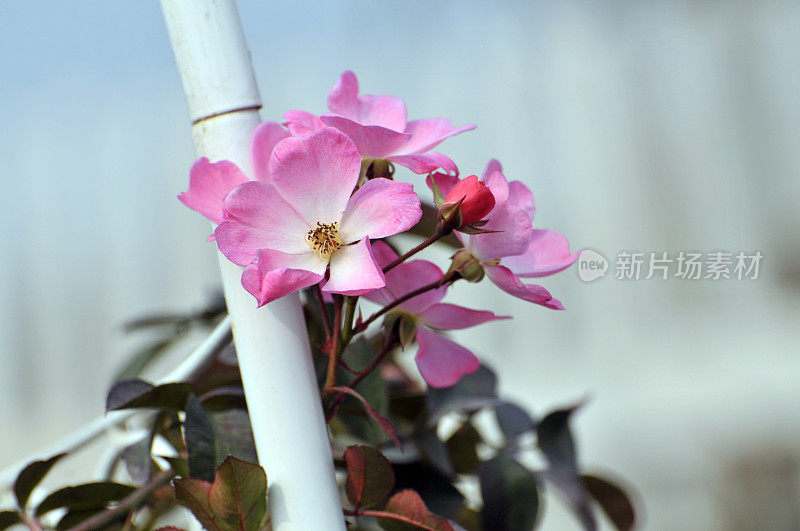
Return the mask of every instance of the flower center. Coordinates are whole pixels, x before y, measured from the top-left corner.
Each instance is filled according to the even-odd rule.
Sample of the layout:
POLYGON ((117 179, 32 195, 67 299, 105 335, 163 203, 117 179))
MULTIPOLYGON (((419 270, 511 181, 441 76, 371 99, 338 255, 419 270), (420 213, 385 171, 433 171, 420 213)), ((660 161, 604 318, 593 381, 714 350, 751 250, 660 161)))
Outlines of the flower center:
POLYGON ((338 228, 338 222, 325 223, 317 222, 316 227, 308 231, 306 237, 306 241, 313 251, 325 260, 329 259, 332 253, 340 248, 342 243, 342 238, 338 228))

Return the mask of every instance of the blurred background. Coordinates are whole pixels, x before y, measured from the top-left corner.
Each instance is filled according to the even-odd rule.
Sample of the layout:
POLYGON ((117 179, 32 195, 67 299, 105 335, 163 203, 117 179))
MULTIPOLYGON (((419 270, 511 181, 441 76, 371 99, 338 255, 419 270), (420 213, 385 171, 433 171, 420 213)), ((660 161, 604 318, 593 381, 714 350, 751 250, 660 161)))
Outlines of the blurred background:
MULTIPOLYGON (((441 116, 479 127, 439 146, 467 174, 480 172, 490 157, 500 158, 509 178, 522 180, 537 194, 537 226, 565 232, 574 249, 593 248, 612 262, 606 279, 583 283, 574 268, 542 282, 568 309, 557 313, 511 298, 487 283, 455 287, 450 300, 516 316, 456 335, 499 373, 502 394, 539 413, 590 396, 589 405, 574 419, 581 459, 587 470, 611 472, 639 490, 648 529, 800 529, 800 311, 800 178, 800 4, 791 1, 553 2, 400 2, 277 3, 240 0, 240 9, 264 101, 263 118, 279 120, 284 110, 296 108, 323 113, 327 92, 345 68, 357 72, 363 92, 404 97, 411 118, 441 116), (620 252, 761 251, 764 257, 758 280, 615 280, 613 259, 620 252)), ((124 321, 148 313, 201 307, 218 286, 216 263, 206 221, 180 204, 174 196, 186 189, 193 156, 187 110, 157 3, 137 1, 0 3, 0 152, 3 192, 0 222, 5 227, 0 262, 0 467, 15 462, 101 413, 108 385, 135 345, 121 332, 124 321)), ((547 503, 543 529, 572 529, 578 526, 558 503, 547 503)), ((421 180, 401 171, 426 196, 421 180)))

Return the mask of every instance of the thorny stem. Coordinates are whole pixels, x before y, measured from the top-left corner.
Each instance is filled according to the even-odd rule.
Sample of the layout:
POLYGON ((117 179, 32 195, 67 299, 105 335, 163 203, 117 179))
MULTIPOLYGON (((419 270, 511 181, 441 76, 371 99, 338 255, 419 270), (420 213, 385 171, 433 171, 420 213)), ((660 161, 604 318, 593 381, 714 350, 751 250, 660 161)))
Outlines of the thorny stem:
POLYGON ((325 388, 331 387, 335 385, 335 371, 339 356, 339 347, 341 335, 342 308, 343 304, 343 298, 338 295, 334 296, 335 309, 333 331, 333 336, 330 344, 329 359, 325 383, 325 388))
POLYGON ((384 274, 409 258, 442 238, 446 234, 440 234, 438 230, 435 233, 420 244, 396 259, 383 268, 384 274))
POLYGON ((174 475, 174 471, 170 470, 165 470, 157 474, 148 482, 121 500, 116 506, 112 508, 97 514, 69 530, 70 531, 88 531, 94 529, 99 529, 122 515, 138 506, 154 491, 159 487, 169 481, 174 475))
MULTIPOLYGON (((352 390, 367 377, 381 362, 385 358, 387 354, 393 350, 397 343, 396 336, 393 331, 385 336, 383 345, 380 351, 363 371, 358 371, 356 376, 348 385, 352 390)), ((345 393, 339 392, 331 403, 326 413, 326 422, 330 422, 345 397, 345 393)))
POLYGON ((315 284, 314 289, 315 297, 318 301, 321 314, 321 318, 326 336, 326 339, 330 340, 332 335, 332 330, 322 291, 319 284, 315 284))
POLYGON ((450 271, 440 280, 430 283, 400 297, 384 307, 372 315, 358 326, 355 331, 356 333, 365 330, 372 322, 397 306, 410 299, 428 291, 442 286, 458 279, 460 275, 458 271, 450 271))

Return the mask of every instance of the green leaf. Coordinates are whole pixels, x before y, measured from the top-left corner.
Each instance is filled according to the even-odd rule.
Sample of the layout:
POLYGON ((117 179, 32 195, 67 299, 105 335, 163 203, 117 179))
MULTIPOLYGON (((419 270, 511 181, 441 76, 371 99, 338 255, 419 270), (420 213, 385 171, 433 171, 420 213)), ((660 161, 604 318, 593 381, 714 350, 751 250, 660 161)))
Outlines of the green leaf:
MULTIPOLYGON (((105 507, 96 507, 98 508, 70 510, 59 520, 56 526, 56 531, 64 531, 72 528, 99 513, 105 510, 105 507)), ((121 514, 115 521, 106 525, 101 529, 110 531, 117 528, 121 528, 120 523, 125 520, 127 514, 121 514)))
POLYGON ((431 176, 431 178, 427 180, 430 184, 433 194, 434 199, 434 203, 437 208, 441 208, 445 201, 445 197, 443 193, 437 183, 436 179, 431 176))
POLYGON ((149 435, 123 449, 120 455, 120 460, 124 463, 129 476, 132 482, 137 483, 145 483, 150 477, 153 466, 150 451, 151 453, 152 437, 149 435))
POLYGON ((117 373, 113 379, 114 383, 138 377, 145 367, 155 360, 162 354, 178 339, 182 336, 176 335, 155 341, 154 343, 148 344, 134 353, 127 362, 117 373))
POLYGON ((183 410, 190 394, 194 392, 192 385, 187 383, 169 383, 156 386, 142 380, 135 379, 118 382, 109 391, 106 401, 106 411, 135 408, 145 408, 162 409, 183 410))
POLYGON ((209 492, 211 488, 211 483, 198 479, 189 478, 185 479, 179 479, 174 481, 176 498, 188 508, 207 531, 218 531, 224 529, 217 524, 215 514, 209 502, 209 492))
MULTIPOLYGON (((369 338, 362 335, 348 345, 343 354, 349 366, 359 370, 365 370, 378 353, 379 344, 384 338, 369 338)), ((364 378, 358 385, 359 393, 379 413, 383 414, 386 408, 388 400, 387 393, 387 385, 379 370, 375 370, 364 378)), ((336 381, 350 383, 357 376, 347 371, 342 370, 336 381)))
POLYGON ((168 326, 178 328, 188 325, 192 321, 192 316, 184 314, 157 314, 134 319, 125 323, 124 328, 125 332, 128 333, 148 328, 168 326))
POLYGON ((200 400, 207 411, 225 411, 234 409, 243 410, 247 409, 245 397, 243 388, 239 386, 226 386, 214 389, 202 395, 200 400))
POLYGON ((574 442, 569 426, 570 417, 582 404, 572 407, 554 411, 548 414, 542 419, 537 428, 537 444, 548 460, 553 468, 577 474, 577 461, 574 442))
POLYGON ((588 493, 600 506, 617 529, 621 531, 627 531, 633 529, 636 523, 635 509, 630 499, 623 489, 607 480, 593 475, 583 475, 581 479, 585 488, 588 493))
POLYGON ((527 531, 533 529, 536 521, 539 505, 539 498, 535 475, 517 462, 509 455, 501 455, 482 464, 478 472, 483 500, 483 508, 481 516, 483 528, 495 531, 527 531))
POLYGON ((50 470, 56 462, 67 454, 62 453, 45 460, 37 460, 27 465, 19 474, 14 485, 14 492, 19 508, 24 511, 31 492, 37 486, 50 470))
POLYGON ((583 401, 571 407, 554 411, 546 415, 537 426, 537 445, 547 459, 549 467, 541 473, 542 477, 559 489, 570 502, 575 514, 585 529, 593 530, 597 528, 595 516, 582 480, 579 475, 576 451, 574 441, 569 424, 572 414, 583 406, 583 401))
POLYGON ((390 493, 394 485, 394 475, 390 462, 377 450, 368 446, 351 446, 346 449, 344 456, 347 466, 347 477, 345 487, 346 493, 348 498, 356 510, 365 507, 370 507, 376 505, 385 499, 390 493))
POLYGON ((213 509, 217 520, 223 529, 240 530, 245 531, 258 529, 265 514, 266 508, 267 479, 264 471, 260 466, 245 462, 229 456, 217 470, 215 480, 208 493, 209 504, 213 509))
POLYGON ((412 489, 423 499, 427 507, 435 513, 447 518, 455 518, 464 503, 464 497, 453 485, 452 479, 427 463, 419 461, 408 463, 394 463, 393 467, 395 474, 395 488, 399 490, 412 489))
POLYGON ((12 511, 2 511, 0 514, 0 530, 4 530, 16 524, 21 523, 21 518, 18 512, 12 511))
POLYGON ((404 349, 413 342, 416 338, 417 325, 416 320, 412 317, 404 314, 400 319, 398 332, 401 346, 404 349))
POLYGON ((500 231, 483 229, 481 228, 474 225, 465 225, 455 229, 459 232, 472 235, 477 234, 489 234, 501 232, 503 231, 500 231))
MULTIPOLYGON (((423 422, 419 422, 414 428, 412 435, 413 440, 425 462, 434 467, 445 476, 451 477, 455 472, 449 453, 445 444, 438 436, 436 428, 428 426, 423 422)), ((415 485, 409 485, 410 488, 414 488, 419 492, 421 491, 415 485)))
POLYGON ((176 475, 182 478, 189 478, 189 473, 188 464, 186 460, 182 458, 178 457, 168 456, 160 456, 164 459, 169 463, 172 469, 176 475))
POLYGON ((132 493, 136 489, 132 486, 111 482, 96 482, 75 486, 65 487, 51 494, 42 501, 36 509, 35 514, 39 516, 56 509, 64 507, 71 510, 88 509, 103 507, 107 506, 110 502, 118 501, 132 493))
POLYGON ((463 474, 472 474, 481 462, 477 453, 477 446, 483 439, 471 422, 466 422, 457 430, 450 437, 445 444, 452 464, 456 473, 463 474))
POLYGON ((454 531, 452 525, 445 519, 430 512, 421 498, 415 491, 409 489, 399 492, 391 497, 383 511, 372 513, 381 519, 381 526, 388 531, 424 530, 429 531, 454 531))
POLYGON ((194 394, 190 394, 186 406, 186 415, 184 423, 184 433, 185 443, 188 454, 189 477, 210 481, 214 480, 215 458, 214 426, 207 412, 194 394))
POLYGON ((351 395, 360 401, 371 417, 378 423, 381 428, 390 438, 395 445, 402 449, 402 444, 400 443, 397 431, 389 421, 379 413, 359 394, 351 388, 340 386, 335 386, 328 389, 332 392, 339 392, 351 395))
POLYGON ((430 413, 429 424, 436 424, 441 417, 452 411, 473 411, 499 403, 496 392, 496 376, 493 371, 482 364, 477 371, 461 378, 459 382, 448 388, 432 388, 428 390, 427 402, 430 413))
POLYGON ((211 414, 215 427, 216 465, 220 465, 229 454, 245 462, 258 462, 252 430, 248 413, 243 410, 233 409, 227 411, 211 414))
POLYGON ((514 404, 506 402, 499 405, 495 408, 495 413, 500 429, 504 436, 507 443, 512 443, 521 435, 536 428, 536 423, 528 413, 520 407, 514 404))

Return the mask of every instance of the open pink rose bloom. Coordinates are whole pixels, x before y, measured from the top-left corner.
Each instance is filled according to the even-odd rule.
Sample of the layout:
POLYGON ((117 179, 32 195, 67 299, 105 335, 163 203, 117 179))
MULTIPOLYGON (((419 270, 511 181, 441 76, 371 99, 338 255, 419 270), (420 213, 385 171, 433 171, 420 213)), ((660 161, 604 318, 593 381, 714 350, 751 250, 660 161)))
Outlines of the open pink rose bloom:
POLYGON ((429 386, 448 387, 480 366, 474 354, 439 332, 470 327, 505 317, 441 302, 449 286, 462 278, 475 282, 486 276, 503 291, 551 309, 564 308, 543 286, 523 283, 524 278, 549 276, 570 266, 580 254, 571 252, 566 238, 556 231, 533 229, 534 199, 530 190, 519 181, 508 182, 498 161, 490 161, 480 181, 475 175, 459 180, 456 165, 444 154, 429 151, 445 139, 475 126, 451 127, 449 120, 439 118, 407 122, 404 101, 392 96, 360 95, 355 75, 346 71, 327 97, 330 113, 318 116, 302 111, 287 111, 285 125, 267 121, 256 129, 251 144, 252 177, 228 161, 198 160, 191 169, 189 189, 178 197, 185 205, 207 217, 216 227, 212 239, 227 259, 243 268, 242 284, 260 306, 301 289, 319 285, 315 293, 322 305, 333 303, 340 313, 346 304, 350 310, 349 331, 335 330, 333 344, 340 348, 336 333, 348 338, 367 329, 378 317, 393 316, 385 322, 396 323, 398 315, 413 324, 413 340, 418 344, 417 367, 429 386), (428 185, 441 193, 436 231, 423 243, 400 257, 381 239, 411 230, 422 218, 421 203, 411 184, 367 174, 364 169, 378 159, 408 167, 412 172, 428 173, 428 185), (462 244, 446 274, 434 263, 408 258, 454 230, 462 244), (359 296, 384 307, 368 318, 352 319, 359 296), (457 207, 459 217, 447 217, 457 207))
MULTIPOLYGON (((511 316, 497 316, 489 311, 480 311, 440 302, 445 295, 447 287, 443 286, 411 298, 398 305, 395 309, 416 321, 416 340, 419 345, 416 362, 421 374, 427 383, 435 387, 445 387, 453 385, 465 374, 470 374, 479 368, 479 362, 473 353, 437 332, 444 330, 464 329, 497 319, 507 319, 511 316)), ((364 298, 379 304, 386 305, 419 288, 442 279, 444 275, 440 268, 431 262, 423 260, 412 260, 399 265, 386 273, 386 284, 384 288, 367 293, 364 298)), ((385 242, 373 242, 373 253, 378 263, 385 267, 399 256, 385 242)))
POLYGON ((414 173, 425 174, 440 168, 449 173, 457 173, 457 167, 450 158, 440 153, 429 151, 447 138, 474 129, 474 124, 454 128, 448 119, 435 118, 407 121, 407 110, 403 100, 390 96, 360 95, 358 82, 354 73, 347 71, 342 74, 339 80, 328 95, 327 102, 330 113, 317 116, 305 111, 293 110, 285 112, 285 124, 294 135, 307 136, 326 126, 334 127, 346 133, 355 143, 361 156, 366 159, 383 159, 408 168, 414 173))

